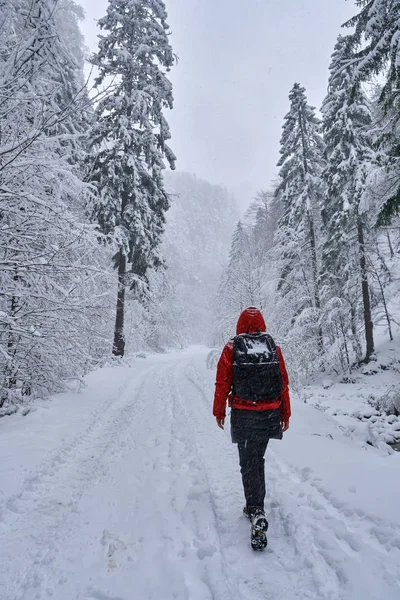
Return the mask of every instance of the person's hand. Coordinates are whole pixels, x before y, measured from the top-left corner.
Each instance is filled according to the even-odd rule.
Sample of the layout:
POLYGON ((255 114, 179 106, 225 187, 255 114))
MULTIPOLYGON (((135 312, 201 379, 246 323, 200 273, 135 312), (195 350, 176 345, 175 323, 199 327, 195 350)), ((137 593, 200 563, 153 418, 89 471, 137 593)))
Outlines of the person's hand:
POLYGON ((223 430, 224 430, 224 426, 225 418, 221 418, 223 419, 217 417, 216 420, 218 427, 222 429, 223 430))
POLYGON ((283 434, 285 432, 289 429, 289 421, 282 421, 281 426, 282 424, 282 430, 283 434))

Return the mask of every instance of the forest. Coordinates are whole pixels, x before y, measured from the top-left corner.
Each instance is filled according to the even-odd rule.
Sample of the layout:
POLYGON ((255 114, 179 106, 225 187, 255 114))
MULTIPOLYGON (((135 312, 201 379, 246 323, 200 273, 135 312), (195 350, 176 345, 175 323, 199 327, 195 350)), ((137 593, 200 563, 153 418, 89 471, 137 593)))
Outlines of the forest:
POLYGON ((159 351, 196 342, 219 346, 231 333, 237 314, 249 304, 268 310, 268 327, 279 338, 289 357, 293 379, 300 383, 316 373, 351 376, 352 370, 376 360, 376 333, 392 340, 399 322, 400 182, 399 151, 399 2, 386 0, 357 0, 353 18, 344 24, 332 52, 326 96, 318 110, 308 104, 306 89, 297 81, 289 92, 288 111, 283 121, 276 180, 265 183, 242 216, 230 192, 186 173, 168 173, 175 165, 166 110, 173 108, 173 90, 167 74, 177 61, 169 38, 167 8, 162 1, 150 0, 130 5, 124 0, 110 0, 107 14, 99 21, 100 37, 97 51, 88 57, 79 25, 84 11, 71 0, 3 0, 1 4, 0 54, 1 284, 0 289, 1 411, 8 414, 37 398, 79 385, 84 375, 108 360, 134 351, 159 351), (89 60, 92 76, 84 75, 89 60))

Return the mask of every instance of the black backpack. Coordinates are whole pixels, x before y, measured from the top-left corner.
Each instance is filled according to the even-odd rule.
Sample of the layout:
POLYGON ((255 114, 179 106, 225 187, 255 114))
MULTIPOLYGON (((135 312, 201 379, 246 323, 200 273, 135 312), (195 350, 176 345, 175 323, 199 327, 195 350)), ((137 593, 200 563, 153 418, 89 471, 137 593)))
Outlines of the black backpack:
POLYGON ((233 394, 243 400, 249 400, 255 403, 267 399, 275 399, 279 397, 283 389, 283 385, 277 350, 274 341, 268 333, 247 334, 238 334, 233 340, 233 394))

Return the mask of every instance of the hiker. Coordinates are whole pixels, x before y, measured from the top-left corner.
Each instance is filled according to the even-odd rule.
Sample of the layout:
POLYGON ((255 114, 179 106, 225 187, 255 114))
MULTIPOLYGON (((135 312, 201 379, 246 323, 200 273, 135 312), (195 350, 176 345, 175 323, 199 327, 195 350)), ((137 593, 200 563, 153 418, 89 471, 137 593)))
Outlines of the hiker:
POLYGON ((267 544, 266 533, 268 526, 264 511, 265 485, 264 455, 270 439, 282 439, 282 433, 288 430, 291 413, 287 371, 280 348, 276 346, 271 336, 267 334, 264 318, 258 308, 250 307, 243 311, 238 320, 235 337, 226 344, 218 362, 213 413, 220 428, 224 429, 227 398, 231 409, 231 441, 238 444, 239 459, 246 502, 243 512, 252 521, 252 536, 251 541, 253 549, 263 549, 267 544))

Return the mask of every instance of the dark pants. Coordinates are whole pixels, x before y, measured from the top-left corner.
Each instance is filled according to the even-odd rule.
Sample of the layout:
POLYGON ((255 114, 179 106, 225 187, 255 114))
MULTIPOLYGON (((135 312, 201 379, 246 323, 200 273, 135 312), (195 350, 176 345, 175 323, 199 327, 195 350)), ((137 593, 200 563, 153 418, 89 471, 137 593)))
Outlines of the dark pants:
POLYGON ((264 457, 269 439, 282 439, 281 417, 279 409, 274 409, 262 411, 250 410, 244 410, 233 408, 231 414, 231 431, 232 441, 238 445, 240 463, 246 506, 251 511, 256 508, 263 509, 265 496, 265 466, 264 457))
POLYGON ((266 490, 265 487, 265 465, 264 456, 268 444, 268 440, 264 441, 247 441, 238 443, 239 456, 244 492, 247 508, 251 513, 255 509, 260 509, 264 510, 264 502, 266 490))

